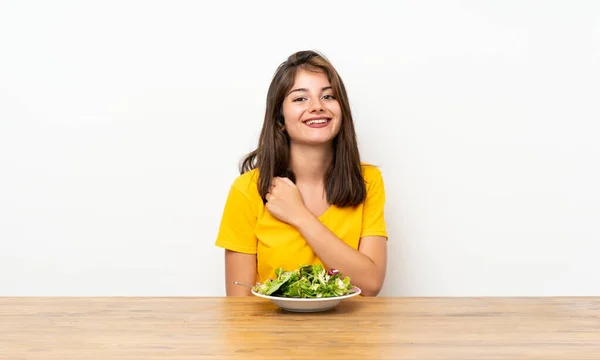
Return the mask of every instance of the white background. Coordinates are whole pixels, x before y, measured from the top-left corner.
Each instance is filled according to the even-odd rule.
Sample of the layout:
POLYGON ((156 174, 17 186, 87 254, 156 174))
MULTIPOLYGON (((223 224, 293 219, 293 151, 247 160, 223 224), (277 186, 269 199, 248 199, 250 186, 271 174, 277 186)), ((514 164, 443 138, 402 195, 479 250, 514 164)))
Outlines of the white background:
POLYGON ((408 2, 284 1, 95 1, 1 1, 0 10, 0 295, 103 295, 224 296, 223 251, 213 246, 224 202, 241 157, 255 146, 262 122, 267 88, 276 68, 291 53, 308 48, 321 51, 334 63, 348 87, 363 160, 381 166, 387 189, 386 217, 390 234, 388 275, 382 296, 479 296, 600 295, 599 229, 600 217, 600 3, 593 1, 418 1, 408 2))

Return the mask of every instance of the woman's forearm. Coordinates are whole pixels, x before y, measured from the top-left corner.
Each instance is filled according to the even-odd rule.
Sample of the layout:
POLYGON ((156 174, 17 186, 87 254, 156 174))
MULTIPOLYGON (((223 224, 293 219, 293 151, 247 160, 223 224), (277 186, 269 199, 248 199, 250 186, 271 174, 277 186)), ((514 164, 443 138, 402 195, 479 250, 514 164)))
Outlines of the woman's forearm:
POLYGON ((353 248, 340 239, 314 216, 310 213, 296 220, 293 225, 302 235, 327 268, 335 268, 351 279, 351 283, 359 287, 365 296, 376 296, 380 290, 383 283, 384 274, 373 260, 366 255, 353 248))

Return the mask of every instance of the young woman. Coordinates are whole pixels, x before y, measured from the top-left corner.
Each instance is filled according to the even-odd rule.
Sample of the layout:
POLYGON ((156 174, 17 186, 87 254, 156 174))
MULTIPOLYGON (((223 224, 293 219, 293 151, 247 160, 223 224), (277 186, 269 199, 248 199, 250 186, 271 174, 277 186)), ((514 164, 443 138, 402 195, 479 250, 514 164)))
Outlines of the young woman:
POLYGON ((232 184, 225 205, 219 230, 216 245, 225 249, 226 292, 229 297, 250 295, 250 289, 236 285, 233 281, 251 284, 275 277, 275 269, 295 270, 302 265, 321 264, 328 269, 338 269, 367 296, 377 296, 384 282, 387 260, 387 234, 384 216, 385 191, 380 171, 375 167, 361 162, 347 94, 342 80, 335 69, 325 57, 313 51, 302 51, 292 55, 277 69, 268 91, 265 117, 257 149, 249 154, 242 163, 241 174, 232 184))

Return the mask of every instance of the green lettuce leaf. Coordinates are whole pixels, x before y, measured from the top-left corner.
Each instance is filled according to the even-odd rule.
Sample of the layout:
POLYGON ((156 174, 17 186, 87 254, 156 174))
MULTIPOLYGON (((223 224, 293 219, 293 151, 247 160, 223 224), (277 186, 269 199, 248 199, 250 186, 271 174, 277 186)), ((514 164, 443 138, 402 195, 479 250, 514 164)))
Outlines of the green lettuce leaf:
POLYGON ((269 279, 262 284, 255 286, 254 290, 258 293, 266 295, 296 298, 321 298, 341 296, 353 293, 355 288, 351 283, 349 277, 342 278, 342 274, 338 271, 333 269, 328 271, 321 265, 304 265, 293 271, 289 271, 278 268, 275 273, 276 276, 274 280, 269 279))

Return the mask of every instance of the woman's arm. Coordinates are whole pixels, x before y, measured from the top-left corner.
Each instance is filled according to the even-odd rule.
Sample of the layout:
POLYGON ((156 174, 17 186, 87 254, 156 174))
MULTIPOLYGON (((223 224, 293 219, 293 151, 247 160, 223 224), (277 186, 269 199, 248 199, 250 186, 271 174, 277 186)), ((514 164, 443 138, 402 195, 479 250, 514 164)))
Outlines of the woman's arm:
MULTIPOLYGON (((257 219, 257 210, 250 195, 242 190, 249 188, 248 182, 248 176, 238 178, 230 188, 224 208, 215 245, 225 249, 225 287, 227 296, 247 296, 251 294, 250 289, 234 284, 234 281, 252 286, 256 283, 257 267, 256 261, 257 239, 254 233, 257 219)), ((255 195, 259 202, 261 201, 259 195, 255 195)))
POLYGON ((247 254, 236 252, 229 250, 225 250, 225 266, 226 288, 226 296, 251 296, 250 288, 234 284, 234 281, 244 284, 254 286, 256 279, 256 254, 247 254))
POLYGON ((386 273, 387 259, 387 238, 380 236, 369 236, 361 238, 358 251, 354 249, 340 239, 324 225, 312 213, 308 212, 304 215, 291 223, 300 232, 316 254, 323 262, 327 268, 336 268, 345 276, 349 276, 352 283, 361 289, 363 296, 377 296, 383 285, 386 273))
POLYGON ((365 296, 375 296, 380 292, 385 278, 387 262, 387 239, 382 236, 365 236, 360 239, 358 250, 353 248, 340 239, 315 217, 305 206, 301 195, 294 183, 286 178, 274 178, 271 190, 266 196, 267 202, 265 206, 269 212, 279 219, 293 226, 299 231, 316 254, 327 267, 337 269, 345 275, 350 277, 352 283, 359 287, 365 296))

